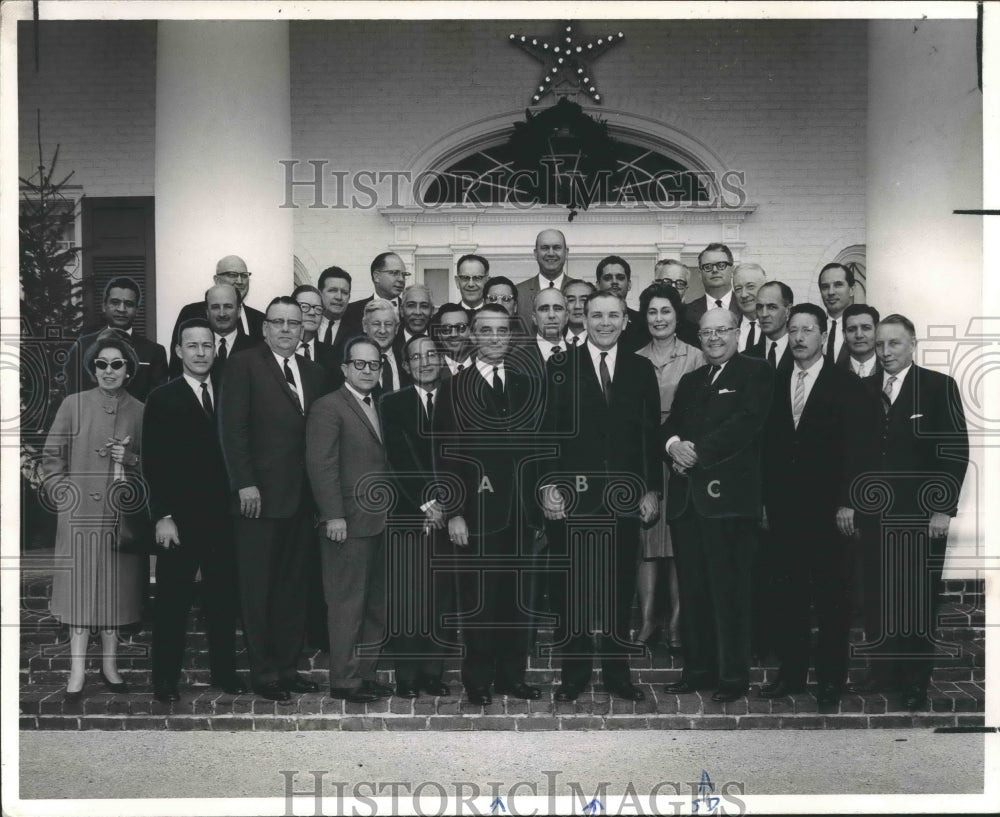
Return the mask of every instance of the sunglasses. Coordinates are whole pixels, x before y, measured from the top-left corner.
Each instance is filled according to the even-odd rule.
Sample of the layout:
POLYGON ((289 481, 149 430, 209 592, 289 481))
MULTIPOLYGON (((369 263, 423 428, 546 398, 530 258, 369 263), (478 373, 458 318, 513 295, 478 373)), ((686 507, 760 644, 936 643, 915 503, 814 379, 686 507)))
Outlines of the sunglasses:
POLYGON ((104 359, 97 359, 94 361, 94 365, 97 370, 104 371, 110 366, 112 370, 117 371, 125 367, 126 363, 124 359, 118 359, 108 361, 104 359))

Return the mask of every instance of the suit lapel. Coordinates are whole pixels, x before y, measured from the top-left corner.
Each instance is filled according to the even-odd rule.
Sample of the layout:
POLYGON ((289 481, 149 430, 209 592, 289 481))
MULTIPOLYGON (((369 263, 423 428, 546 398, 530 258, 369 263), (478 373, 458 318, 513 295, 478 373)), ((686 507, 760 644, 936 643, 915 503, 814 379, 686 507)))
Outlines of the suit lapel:
MULTIPOLYGON (((265 357, 265 364, 272 373, 273 377, 277 380, 279 387, 282 391, 292 403, 296 410, 303 414, 307 404, 305 401, 305 390, 304 383, 298 384, 303 393, 303 401, 301 405, 299 399, 286 380, 282 368, 278 363, 270 348, 265 344, 262 348, 262 353, 265 357)), ((304 379, 300 368, 300 380, 304 379)))
MULTIPOLYGON (((360 420, 375 440, 381 444, 378 434, 364 411, 358 403, 354 396, 344 387, 337 391, 342 401, 360 420)), ((376 403, 373 399, 373 405, 376 403)))

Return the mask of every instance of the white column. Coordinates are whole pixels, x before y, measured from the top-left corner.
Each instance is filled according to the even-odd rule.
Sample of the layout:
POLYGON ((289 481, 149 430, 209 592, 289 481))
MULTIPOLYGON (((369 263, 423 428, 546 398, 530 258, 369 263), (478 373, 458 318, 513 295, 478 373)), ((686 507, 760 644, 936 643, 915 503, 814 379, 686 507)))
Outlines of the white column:
MULTIPOLYGON (((957 209, 982 209, 982 95, 977 87, 976 21, 886 20, 869 23, 867 238, 867 301, 884 314, 901 313, 915 322, 918 339, 916 363, 952 374, 958 380, 967 410, 976 400, 974 379, 961 362, 971 348, 963 342, 971 320, 990 311, 983 306, 983 218, 952 213, 957 209)), ((959 515, 953 524, 947 576, 973 577, 982 518, 976 510, 984 508, 982 454, 973 438, 973 461, 965 481, 959 515)))
POLYGON ((180 307, 201 297, 212 282, 216 261, 231 253, 243 257, 252 275, 247 303, 262 310, 273 296, 290 293, 293 286, 293 210, 280 208, 285 199, 284 170, 278 161, 291 158, 289 34, 286 22, 186 22, 164 21, 158 22, 155 169, 157 320, 159 342, 166 342, 180 307))

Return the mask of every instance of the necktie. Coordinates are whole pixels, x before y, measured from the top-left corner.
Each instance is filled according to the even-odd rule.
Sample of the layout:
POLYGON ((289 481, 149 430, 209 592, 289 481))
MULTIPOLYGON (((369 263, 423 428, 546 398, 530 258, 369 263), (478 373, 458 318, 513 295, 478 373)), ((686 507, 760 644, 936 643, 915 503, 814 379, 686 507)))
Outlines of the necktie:
POLYGON ((573 335, 570 339, 570 345, 571 345, 575 348, 576 348, 579 342, 579 336, 577 335, 573 335))
POLYGON ((457 371, 460 372, 465 368, 465 364, 459 363, 457 365, 457 371))
POLYGON ((301 347, 303 355, 302 356, 307 360, 311 360, 309 345, 307 343, 303 343, 301 347))
POLYGON ((715 303, 718 308, 722 308, 723 305, 721 299, 717 299, 716 298, 715 303))
POLYGON ((721 369, 721 367, 717 365, 713 365, 710 367, 709 384, 713 383, 717 375, 721 369))
POLYGON ((427 418, 431 419, 433 415, 433 393, 428 392, 425 406, 426 410, 427 418))
POLYGON ((830 323, 827 348, 825 358, 831 365, 836 362, 834 355, 837 325, 837 319, 831 319, 830 323))
POLYGON ((373 406, 372 405, 372 401, 370 395, 366 395, 363 399, 363 402, 369 407, 373 406))
POLYGON ((549 288, 553 288, 554 286, 554 280, 550 280, 549 283, 549 288))
POLYGON ((793 424, 797 428, 803 408, 805 400, 805 388, 804 383, 807 372, 800 370, 797 375, 797 381, 795 387, 792 406, 793 424))
POLYGON ((210 419, 214 415, 214 411, 211 396, 208 390, 207 383, 202 382, 200 386, 201 390, 201 401, 203 408, 210 419))
POLYGON ((324 342, 328 344, 332 344, 333 338, 334 322, 329 320, 324 336, 324 342))
POLYGON ((610 389, 612 384, 612 380, 606 360, 608 352, 600 352, 600 358, 599 371, 602 390, 604 394, 605 401, 610 403, 610 389))
POLYGON ((381 384, 384 391, 389 392, 393 391, 393 375, 392 370, 386 355, 383 354, 381 358, 382 363, 381 372, 381 384))
POLYGON ((896 381, 898 377, 892 376, 886 381, 882 394, 882 400, 884 413, 887 415, 891 408, 892 404, 892 399, 893 385, 896 381))
POLYGON ((767 356, 767 360, 769 364, 772 368, 776 368, 776 341, 771 341, 770 347, 767 356))
POLYGON ((503 400, 503 383, 499 375, 499 366, 493 366, 493 375, 492 386, 495 397, 499 400, 503 400))
POLYGON ((753 347, 756 343, 756 322, 752 320, 750 322, 750 330, 748 335, 746 344, 745 349, 749 349, 753 347))
POLYGON ((227 350, 226 337, 221 337, 219 344, 217 357, 219 361, 225 362, 227 358, 227 350))
POLYGON ((299 405, 300 410, 302 410, 302 401, 296 389, 296 382, 292 371, 286 357, 283 367, 285 380, 289 385, 299 405))

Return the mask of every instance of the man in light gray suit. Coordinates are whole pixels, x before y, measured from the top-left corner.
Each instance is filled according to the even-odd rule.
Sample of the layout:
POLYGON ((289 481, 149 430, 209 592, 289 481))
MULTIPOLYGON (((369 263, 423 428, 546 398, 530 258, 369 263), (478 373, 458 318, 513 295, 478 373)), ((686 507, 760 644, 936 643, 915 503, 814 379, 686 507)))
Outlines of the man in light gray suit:
POLYGON ((377 506, 374 498, 380 493, 379 476, 388 473, 381 427, 372 393, 378 384, 383 353, 376 343, 365 336, 349 340, 344 351, 344 386, 314 403, 308 417, 306 431, 306 465, 320 517, 319 534, 324 593, 328 608, 330 697, 363 703, 392 695, 392 688, 375 682, 377 658, 368 647, 360 656, 358 646, 378 644, 383 638, 385 627, 385 509, 377 506))

